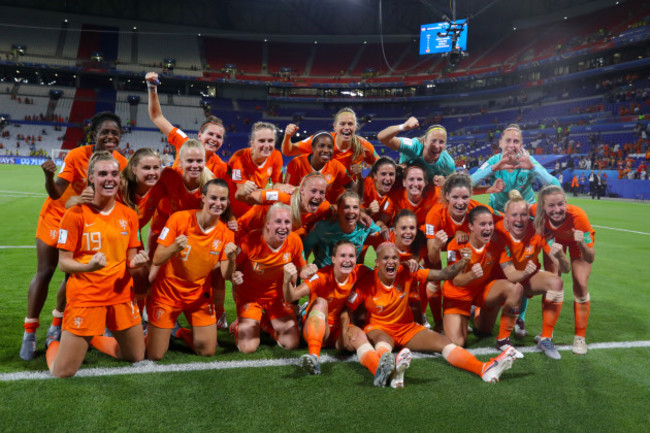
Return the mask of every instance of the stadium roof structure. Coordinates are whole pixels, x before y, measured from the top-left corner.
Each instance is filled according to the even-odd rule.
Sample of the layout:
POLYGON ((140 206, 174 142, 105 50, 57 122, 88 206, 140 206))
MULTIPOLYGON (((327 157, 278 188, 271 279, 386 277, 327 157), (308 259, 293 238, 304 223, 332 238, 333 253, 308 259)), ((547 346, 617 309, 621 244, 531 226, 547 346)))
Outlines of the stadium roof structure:
POLYGON ((155 0, 100 0, 96 1, 76 0, 0 0, 0 5, 38 10, 95 16, 172 25, 194 26, 204 29, 213 29, 217 34, 232 33, 245 37, 265 35, 270 36, 291 35, 294 41, 300 38, 334 35, 353 38, 376 38, 380 35, 394 38, 416 37, 420 24, 442 21, 444 16, 453 17, 450 7, 455 4, 457 18, 469 18, 472 38, 497 37, 515 27, 523 28, 568 17, 580 16, 616 4, 616 0, 322 0, 155 0))

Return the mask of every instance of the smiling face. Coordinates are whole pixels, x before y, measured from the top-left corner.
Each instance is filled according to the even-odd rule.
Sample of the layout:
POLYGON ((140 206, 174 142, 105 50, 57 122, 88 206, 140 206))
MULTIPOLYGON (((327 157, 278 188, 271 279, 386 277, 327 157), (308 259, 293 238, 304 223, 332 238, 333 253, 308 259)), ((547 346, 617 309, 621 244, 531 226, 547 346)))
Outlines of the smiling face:
POLYGON ((385 283, 387 282, 392 283, 396 277, 399 265, 399 253, 397 247, 393 246, 387 246, 379 249, 377 253, 376 263, 380 279, 385 283))
POLYGON ((283 208, 270 209, 271 214, 268 216, 264 231, 264 237, 266 241, 271 247, 276 248, 282 244, 291 232, 292 226, 290 211, 283 208))
POLYGON ((255 131, 253 139, 251 142, 252 152, 252 159, 257 164, 263 163, 271 154, 274 149, 275 143, 275 131, 268 128, 262 128, 255 131))
POLYGON ((358 220, 359 222, 360 208, 360 204, 358 199, 354 197, 345 197, 341 202, 338 210, 339 222, 340 226, 344 231, 349 232, 353 231, 356 227, 358 220))
POLYGON ((487 212, 476 215, 474 221, 469 224, 470 235, 470 239, 474 241, 473 244, 480 247, 488 243, 491 239, 494 229, 494 222, 492 214, 487 212))
POLYGON ((155 185, 159 178, 161 171, 161 166, 160 159, 156 156, 143 156, 132 169, 134 175, 137 181, 138 185, 145 185, 148 187, 155 185))
POLYGON ((89 183, 94 187, 95 195, 96 196, 107 198, 114 197, 118 190, 120 169, 116 161, 110 160, 96 161, 93 169, 93 173, 89 176, 89 183))
POLYGON ((416 167, 408 169, 403 180, 403 185, 407 193, 408 198, 413 202, 418 202, 420 199, 425 186, 426 186, 426 179, 424 171, 420 167, 416 167))
POLYGON ((510 204, 504 216, 504 224, 507 229, 515 239, 522 239, 526 232, 530 220, 527 203, 523 201, 518 201, 510 204))
POLYGON ((502 153, 511 153, 520 154, 522 150, 522 146, 523 142, 521 132, 514 129, 508 129, 503 132, 499 143, 502 153))
POLYGON ((210 123, 198 134, 198 139, 204 147, 206 151, 206 153, 210 154, 216 152, 222 145, 224 140, 225 134, 225 130, 223 126, 218 124, 210 123))
POLYGON ((566 218, 567 205, 565 196, 561 193, 554 193, 546 196, 544 200, 544 210, 548 217, 551 223, 555 226, 562 224, 566 218))
POLYGON ((442 151, 446 149, 447 133, 443 129, 439 128, 434 128, 427 134, 424 140, 423 147, 423 158, 428 162, 433 162, 437 161, 442 151))
POLYGON ((417 222, 415 217, 408 215, 410 216, 403 216, 396 221, 394 226, 395 230, 395 242, 398 248, 403 251, 409 248, 414 242, 417 232, 417 222))
POLYGON ((350 244, 342 244, 336 249, 332 256, 332 263, 334 268, 334 272, 341 275, 347 275, 351 274, 354 270, 356 263, 356 250, 354 246, 350 244))
POLYGON ((450 192, 445 195, 445 197, 449 205, 448 207, 450 215, 456 220, 460 220, 466 216, 468 208, 470 201, 471 196, 469 190, 465 187, 453 187, 450 192))
POLYGON ((315 176, 306 180, 299 191, 300 195, 302 211, 309 213, 315 213, 325 198, 326 190, 326 181, 321 177, 315 176))
POLYGON ((340 137, 341 143, 345 143, 346 147, 351 142, 352 138, 356 131, 357 127, 356 116, 349 112, 343 112, 335 119, 334 126, 334 131, 337 135, 337 137, 340 137))
POLYGON ((333 153, 334 145, 334 141, 330 134, 319 134, 312 144, 312 164, 323 165, 331 160, 333 153))
POLYGON ((391 189, 395 182, 396 175, 396 171, 395 167, 391 164, 382 164, 373 176, 374 185, 377 193, 383 196, 389 193, 391 189))
POLYGON ((205 163, 204 153, 199 148, 194 147, 184 149, 180 157, 181 167, 183 171, 183 176, 186 181, 198 181, 202 173, 205 163))
POLYGON ((110 152, 117 148, 119 146, 121 139, 121 130, 116 122, 112 120, 106 120, 102 122, 94 133, 96 143, 95 148, 97 150, 106 150, 110 152))
POLYGON ((212 216, 218 217, 224 213, 228 205, 228 190, 226 187, 218 185, 209 185, 206 194, 202 197, 203 205, 203 210, 212 216))

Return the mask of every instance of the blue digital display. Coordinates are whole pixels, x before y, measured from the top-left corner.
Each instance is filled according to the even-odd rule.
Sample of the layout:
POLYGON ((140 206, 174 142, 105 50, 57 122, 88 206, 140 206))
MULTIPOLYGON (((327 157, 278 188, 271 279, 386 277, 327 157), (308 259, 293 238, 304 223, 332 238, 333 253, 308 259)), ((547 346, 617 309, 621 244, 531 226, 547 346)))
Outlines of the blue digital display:
POLYGON ((457 20, 452 23, 447 22, 443 22, 428 24, 424 24, 420 26, 420 47, 419 54, 424 55, 450 52, 452 49, 452 37, 454 31, 458 31, 458 39, 456 43, 456 48, 461 51, 467 50, 467 30, 466 19, 461 20, 457 20), (443 32, 444 36, 438 34, 443 32))

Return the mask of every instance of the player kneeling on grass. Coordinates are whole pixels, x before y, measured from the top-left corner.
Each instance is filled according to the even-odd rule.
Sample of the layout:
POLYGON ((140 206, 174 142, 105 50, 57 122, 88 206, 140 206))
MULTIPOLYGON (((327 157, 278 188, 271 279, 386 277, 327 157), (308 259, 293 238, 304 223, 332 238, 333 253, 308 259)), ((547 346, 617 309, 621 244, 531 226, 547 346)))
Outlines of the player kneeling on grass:
POLYGON ((541 269, 538 259, 539 254, 542 248, 555 265, 562 272, 567 274, 570 270, 570 263, 563 250, 563 246, 556 242, 549 246, 544 237, 536 232, 530 218, 528 204, 517 190, 511 190, 510 199, 505 205, 505 213, 504 220, 496 224, 495 230, 502 234, 507 246, 500 259, 500 264, 507 279, 514 283, 519 283, 523 286, 524 296, 531 297, 537 295, 543 295, 542 308, 542 331, 537 345, 549 358, 560 359, 560 355, 552 341, 553 330, 560 313, 564 296, 562 279, 557 275, 541 269))
MULTIPOLYGON (((386 242, 377 248, 376 270, 359 281, 347 303, 348 308, 353 310, 363 303, 366 309, 366 321, 364 329, 370 342, 389 351, 396 346, 419 352, 440 352, 447 361, 454 366, 475 373, 487 382, 497 382, 503 372, 512 366, 515 354, 513 348, 506 349, 497 357, 485 363, 478 360, 469 352, 453 343, 447 336, 439 334, 415 322, 410 303, 419 304, 418 284, 424 284, 428 281, 453 279, 469 261, 466 257, 442 270, 419 269, 414 272, 400 265, 398 248, 392 243, 386 242)), ((403 386, 403 374, 410 362, 410 352, 407 358, 401 351, 397 358, 395 370, 392 379, 396 386, 403 386)))
POLYGON ((154 265, 161 267, 153 283, 147 306, 150 324, 147 341, 147 358, 153 360, 161 360, 168 349, 170 336, 181 339, 198 354, 204 356, 213 356, 217 346, 217 318, 214 309, 210 276, 213 270, 219 269, 224 279, 230 279, 234 270, 237 247, 234 243, 234 235, 219 218, 227 210, 229 190, 228 185, 221 179, 211 179, 202 188, 202 208, 198 210, 190 210, 177 212, 171 215, 158 239, 158 245, 153 260, 154 265), (192 329, 183 328, 173 329, 180 312, 184 313, 192 329))
POLYGON ((145 347, 139 310, 132 296, 132 279, 127 270, 144 265, 149 257, 142 251, 138 253, 138 218, 133 210, 115 200, 119 187, 120 166, 109 152, 101 151, 95 153, 90 160, 88 171, 88 184, 94 188, 94 197, 92 203, 74 206, 67 211, 60 224, 58 244, 59 252, 59 266, 62 271, 71 274, 67 284, 66 297, 67 303, 64 314, 61 341, 48 341, 46 356, 49 369, 55 377, 69 377, 76 373, 84 359, 93 336, 101 336, 107 327, 115 337, 114 344, 104 349, 115 357, 134 362, 144 360, 145 347))
POLYGON ((238 319, 230 326, 238 348, 243 353, 254 353, 259 346, 261 329, 267 332, 284 348, 289 350, 297 348, 300 340, 297 321, 293 306, 285 302, 283 294, 284 274, 284 266, 290 262, 297 268, 301 279, 307 279, 316 273, 317 267, 312 264, 308 266, 303 256, 303 245, 298 234, 292 232, 291 208, 285 204, 275 203, 268 210, 264 230, 254 230, 240 240, 240 252, 237 257, 237 269, 232 278, 238 319))
MULTIPOLYGON (((391 364, 390 355, 381 360, 379 355, 369 343, 363 331, 349 322, 349 315, 345 315, 346 326, 342 325, 341 314, 354 285, 363 276, 373 271, 368 266, 357 264, 356 245, 348 240, 340 240, 332 248, 332 264, 321 268, 317 273, 297 287, 295 285, 297 270, 293 264, 287 264, 284 268, 285 279, 283 289, 285 301, 292 302, 309 295, 309 301, 303 321, 303 335, 308 345, 308 353, 300 357, 300 366, 310 374, 321 374, 320 351, 323 346, 332 347, 338 350, 357 351, 360 360, 372 373, 382 375, 381 371, 391 364)), ((379 381, 383 386, 385 378, 379 381)))

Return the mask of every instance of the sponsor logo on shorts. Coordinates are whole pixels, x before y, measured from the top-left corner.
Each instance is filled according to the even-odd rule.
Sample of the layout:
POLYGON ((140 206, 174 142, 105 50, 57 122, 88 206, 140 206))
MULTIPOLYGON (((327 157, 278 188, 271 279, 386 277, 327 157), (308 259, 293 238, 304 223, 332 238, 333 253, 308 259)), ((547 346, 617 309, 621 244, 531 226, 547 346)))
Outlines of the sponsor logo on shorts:
POLYGON ((155 312, 154 313, 154 317, 157 319, 155 320, 160 320, 164 315, 165 312, 164 309, 160 308, 156 308, 155 312))
POLYGON ((82 317, 76 316, 78 317, 74 317, 73 321, 73 325, 78 329, 82 326, 83 322, 84 321, 82 317))
POLYGON ((57 239, 58 231, 55 229, 50 229, 49 234, 49 235, 52 240, 57 239))

